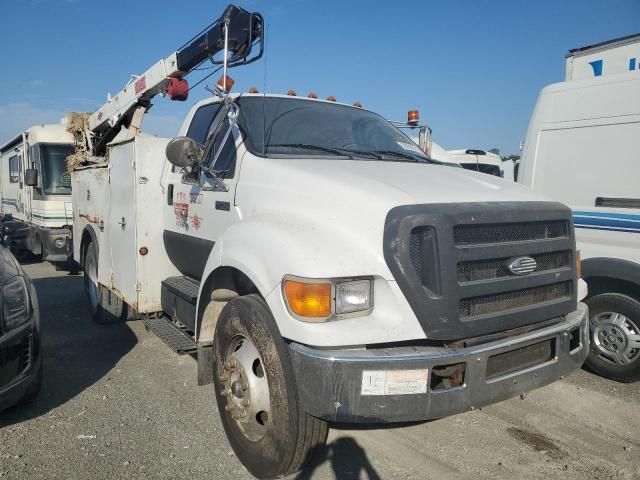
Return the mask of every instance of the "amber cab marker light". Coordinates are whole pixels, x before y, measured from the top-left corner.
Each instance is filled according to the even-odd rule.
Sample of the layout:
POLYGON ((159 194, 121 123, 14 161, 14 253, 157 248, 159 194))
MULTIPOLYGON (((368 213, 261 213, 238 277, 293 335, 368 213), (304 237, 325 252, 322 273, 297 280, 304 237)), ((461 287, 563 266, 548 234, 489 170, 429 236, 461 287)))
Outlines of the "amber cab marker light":
POLYGON ((248 93, 254 93, 252 94, 259 93, 259 90, 254 86, 249 89, 248 93))
POLYGON ((417 110, 409 110, 408 113, 407 119, 407 123, 414 125, 418 124, 419 122, 419 111, 417 110))
POLYGON ((336 102, 336 97, 332 95, 328 97, 327 96, 327 101, 334 102, 336 102))
POLYGON ((316 99, 318 98, 317 94, 313 92, 309 92, 307 96, 308 96, 308 98, 316 99))
POLYGON ((362 108, 362 106, 361 102, 357 101, 353 103, 353 105, 358 108, 362 108))
POLYGON ((293 89, 289 89, 287 93, 288 96, 297 96, 297 94, 295 90, 293 89))
POLYGON ((577 250, 577 256, 576 254, 577 260, 577 266, 576 264, 577 272, 577 278, 581 278, 582 276, 582 270, 581 251, 579 250, 577 250))
POLYGON ((224 80, 226 76, 222 75, 217 82, 217 84, 220 88, 224 89, 228 92, 230 92, 235 82, 231 77, 227 75, 226 78, 226 87, 225 89, 225 84, 224 80))
POLYGON ((316 318, 329 317, 332 312, 332 305, 331 296, 332 288, 331 284, 327 282, 321 283, 309 283, 290 280, 286 280, 284 284, 284 292, 286 300, 292 312, 302 317, 316 318))

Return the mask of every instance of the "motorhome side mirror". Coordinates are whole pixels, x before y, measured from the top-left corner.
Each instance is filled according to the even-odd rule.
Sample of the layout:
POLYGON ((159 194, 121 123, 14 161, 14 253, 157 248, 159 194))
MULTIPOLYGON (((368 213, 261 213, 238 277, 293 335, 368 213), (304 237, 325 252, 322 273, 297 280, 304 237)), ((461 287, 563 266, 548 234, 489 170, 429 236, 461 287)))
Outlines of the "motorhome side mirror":
POLYGON ((24 175, 24 182, 27 186, 36 187, 38 184, 38 171, 35 169, 26 169, 24 175))
POLYGON ((202 150, 200 145, 192 139, 188 137, 176 137, 169 142, 165 150, 167 158, 172 165, 183 168, 192 167, 201 161, 202 150))

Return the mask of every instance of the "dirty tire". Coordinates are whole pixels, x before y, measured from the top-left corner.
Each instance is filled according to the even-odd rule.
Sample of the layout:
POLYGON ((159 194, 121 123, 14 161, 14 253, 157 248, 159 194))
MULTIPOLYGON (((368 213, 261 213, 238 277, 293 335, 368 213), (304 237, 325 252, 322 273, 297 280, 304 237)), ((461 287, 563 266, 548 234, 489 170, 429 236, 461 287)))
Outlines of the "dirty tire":
POLYGON ((325 446, 328 432, 327 423, 306 413, 298 401, 296 383, 288 348, 280 335, 274 319, 263 299, 257 295, 248 295, 233 299, 224 307, 217 322, 214 339, 214 384, 219 413, 228 439, 237 457, 254 476, 261 479, 276 478, 297 472, 325 446), (232 413, 224 408, 233 402, 227 389, 229 377, 225 365, 229 350, 239 338, 248 339, 259 355, 268 386, 269 414, 261 437, 251 439, 239 422, 232 417, 232 413))
MULTIPOLYGON (((605 293, 594 296, 586 301, 589 308, 590 322, 599 315, 608 312, 615 312, 625 316, 637 326, 640 326, 640 302, 626 295, 615 293, 605 293)), ((604 377, 621 382, 632 382, 640 380, 640 355, 636 355, 634 359, 629 364, 625 365, 614 364, 600 357, 597 352, 593 337, 593 331, 591 331, 591 348, 587 359, 585 365, 594 372, 604 377)))
POLYGON ((98 264, 98 256, 94 244, 90 243, 87 248, 83 267, 84 271, 84 287, 87 297, 89 305, 91 317, 97 324, 110 324, 124 321, 127 317, 127 310, 125 302, 105 287, 97 282, 98 264))

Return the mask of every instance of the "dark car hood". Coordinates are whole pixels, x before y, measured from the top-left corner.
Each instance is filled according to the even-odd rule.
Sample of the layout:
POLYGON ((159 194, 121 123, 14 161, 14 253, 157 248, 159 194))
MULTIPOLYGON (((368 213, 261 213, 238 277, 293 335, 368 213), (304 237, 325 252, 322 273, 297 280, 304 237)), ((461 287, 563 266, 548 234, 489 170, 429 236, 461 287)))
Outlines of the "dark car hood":
POLYGON ((20 269, 19 265, 12 254, 9 249, 3 246, 0 246, 0 285, 5 283, 6 280, 12 277, 20 274, 20 269))

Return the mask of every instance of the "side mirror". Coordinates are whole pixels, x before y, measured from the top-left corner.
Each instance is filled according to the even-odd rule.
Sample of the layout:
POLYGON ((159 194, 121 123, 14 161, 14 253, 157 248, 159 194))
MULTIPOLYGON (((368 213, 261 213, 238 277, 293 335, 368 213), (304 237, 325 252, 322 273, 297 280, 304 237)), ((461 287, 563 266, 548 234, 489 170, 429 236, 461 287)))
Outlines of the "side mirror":
POLYGON ((37 187, 38 183, 38 170, 34 169, 26 169, 24 175, 24 182, 27 186, 36 187, 37 187))
POLYGON ((183 168, 192 167, 201 161, 202 154, 202 150, 200 145, 192 139, 188 137, 176 137, 169 142, 165 151, 167 158, 172 165, 183 168))

